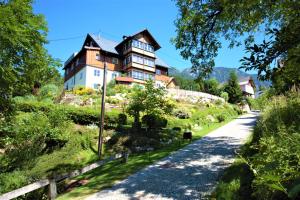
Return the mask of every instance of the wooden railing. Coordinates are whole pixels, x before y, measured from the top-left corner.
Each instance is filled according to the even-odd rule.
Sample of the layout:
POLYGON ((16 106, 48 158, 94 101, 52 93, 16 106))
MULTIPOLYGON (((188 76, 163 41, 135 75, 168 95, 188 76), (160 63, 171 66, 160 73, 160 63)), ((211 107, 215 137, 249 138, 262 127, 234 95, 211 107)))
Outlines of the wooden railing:
POLYGON ((49 187, 48 194, 48 198, 52 200, 56 198, 57 194, 57 188, 56 184, 59 182, 68 178, 72 178, 82 174, 99 167, 110 161, 115 160, 121 158, 125 156, 125 157, 128 155, 118 154, 115 155, 108 158, 94 163, 82 168, 83 169, 76 170, 72 172, 57 176, 53 177, 54 178, 40 180, 33 183, 20 188, 4 194, 0 195, 0 200, 9 200, 23 195, 33 191, 39 189, 48 185, 49 187))

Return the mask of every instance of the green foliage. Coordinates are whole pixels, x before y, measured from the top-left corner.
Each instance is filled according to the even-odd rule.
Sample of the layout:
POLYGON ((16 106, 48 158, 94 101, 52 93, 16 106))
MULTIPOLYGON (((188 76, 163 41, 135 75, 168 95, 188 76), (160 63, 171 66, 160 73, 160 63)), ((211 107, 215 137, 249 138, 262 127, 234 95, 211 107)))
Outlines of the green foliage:
POLYGON ((44 100, 47 99, 53 100, 59 96, 62 91, 61 90, 57 85, 52 84, 48 84, 44 86, 43 86, 40 88, 38 96, 40 100, 44 100))
POLYGON ((57 80, 60 76, 58 70, 56 69, 60 64, 57 60, 52 59, 44 47, 46 43, 47 29, 46 23, 43 16, 38 14, 33 14, 32 4, 32 0, 21 1, 23 0, 11 0, 7 1, 2 1, 0 4, 0 29, 0 86, 0 112, 10 113, 10 100, 12 96, 19 95, 23 95, 31 92, 36 82, 38 82, 42 84, 51 82, 53 79, 57 80))
MULTIPOLYGON (((173 40, 177 49, 181 50, 181 55, 186 59, 190 59, 192 63, 192 69, 201 76, 206 76, 211 73, 214 66, 214 58, 218 55, 218 51, 222 46, 221 41, 222 35, 229 43, 229 47, 239 46, 242 42, 240 38, 246 36, 244 40, 247 47, 246 51, 250 54, 248 65, 245 66, 247 70, 256 69, 261 78, 270 78, 270 74, 279 67, 269 66, 279 58, 286 61, 286 56, 292 50, 299 47, 299 9, 294 9, 299 7, 300 1, 282 1, 278 0, 272 1, 262 1, 256 0, 246 1, 237 1, 233 2, 212 0, 213 1, 189 0, 177 0, 176 3, 179 10, 178 18, 175 22, 177 35, 173 40), (261 45, 253 45, 255 32, 263 32, 266 38, 261 45)), ((298 61, 296 66, 300 66, 298 61)), ((297 58, 299 55, 294 54, 297 58)))
POLYGON ((209 80, 204 80, 204 90, 202 90, 206 93, 219 96, 220 95, 219 82, 215 79, 207 79, 209 80))
POLYGON ((162 128, 167 126, 167 120, 161 117, 151 114, 147 115, 144 115, 142 118, 142 123, 146 125, 147 128, 152 129, 157 129, 162 128))
MULTIPOLYGON (((54 112, 60 113, 65 113, 65 116, 70 120, 77 124, 84 125, 94 124, 98 124, 99 122, 100 111, 98 111, 92 108, 79 108, 71 106, 63 105, 56 105, 52 103, 48 103, 31 101, 23 101, 21 102, 17 102, 16 105, 16 110, 26 112, 36 112, 41 111, 45 113, 47 115, 54 112)), ((117 118, 118 112, 112 112, 114 111, 110 112, 106 112, 105 115, 105 124, 115 126, 117 122, 117 118)))
POLYGON ((4 193, 5 192, 13 190, 28 183, 27 177, 25 176, 23 172, 19 171, 15 171, 11 173, 1 173, 0 176, 0 186, 1 184, 0 190, 0 194, 4 193))
POLYGON ((145 89, 139 88, 134 88, 132 93, 130 97, 130 101, 127 108, 127 113, 132 116, 134 117, 134 122, 137 129, 140 125, 140 116, 141 112, 143 112, 148 115, 153 115, 160 116, 164 114, 169 114, 171 113, 174 106, 166 97, 166 91, 162 88, 158 88, 154 87, 154 85, 152 81, 147 81, 145 85, 145 89))
MULTIPOLYGON (((297 199, 300 195, 300 173, 300 150, 299 146, 300 138, 300 97, 300 93, 297 91, 291 91, 285 95, 287 96, 275 96, 269 99, 265 109, 258 122, 254 130, 253 138, 250 143, 245 146, 242 155, 243 162, 249 169, 248 175, 240 174, 241 169, 229 170, 237 175, 233 175, 231 180, 244 177, 249 177, 236 189, 239 191, 237 199, 247 199, 251 197, 254 199, 297 199), (248 191, 248 193, 241 193, 241 191, 248 191), (253 177, 249 176, 253 173, 253 177)), ((217 186, 219 187, 223 187, 221 194, 230 191, 230 185, 217 186)))
POLYGON ((126 125, 127 123, 127 115, 122 113, 121 112, 118 116, 118 125, 126 125))
POLYGON ((224 115, 217 115, 217 119, 219 123, 220 123, 226 120, 226 116, 224 115))
POLYGON ((201 91, 203 88, 203 86, 195 81, 196 80, 188 79, 180 75, 174 75, 173 77, 175 78, 176 82, 178 85, 180 89, 189 90, 197 91, 201 91))
POLYGON ((226 101, 224 102, 228 102, 229 98, 229 96, 227 92, 222 92, 220 96, 222 98, 226 101))
POLYGON ((11 118, 9 122, 2 123, 0 129, 2 133, 1 142, 6 148, 6 152, 5 156, 7 156, 9 161, 8 169, 16 169, 23 165, 26 166, 30 166, 34 165, 33 160, 37 157, 45 152, 49 152, 58 147, 64 144, 68 137, 68 133, 66 131, 69 125, 68 121, 66 119, 62 113, 54 113, 50 112, 48 116, 40 112, 34 113, 21 113, 13 118, 11 118))
POLYGON ((228 81, 224 87, 224 91, 228 93, 228 98, 229 96, 228 102, 233 104, 240 103, 242 100, 243 94, 242 96, 242 91, 238 83, 238 81, 236 73, 233 70, 230 74, 230 77, 228 81))
POLYGON ((186 111, 182 110, 175 110, 173 113, 174 116, 180 119, 186 119, 190 118, 190 114, 186 111))

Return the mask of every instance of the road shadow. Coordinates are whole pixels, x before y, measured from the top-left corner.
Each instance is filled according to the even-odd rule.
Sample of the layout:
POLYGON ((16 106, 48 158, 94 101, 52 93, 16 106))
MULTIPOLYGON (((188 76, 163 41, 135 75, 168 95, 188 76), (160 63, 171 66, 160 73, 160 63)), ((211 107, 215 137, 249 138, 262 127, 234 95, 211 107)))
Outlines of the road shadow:
POLYGON ((109 189, 100 192, 93 195, 93 199, 107 199, 108 196, 113 197, 116 193, 126 196, 128 199, 133 200, 149 198, 154 197, 154 200, 158 195, 160 198, 181 199, 200 199, 211 192, 211 189, 215 186, 219 176, 222 171, 232 163, 227 160, 233 160, 235 156, 235 152, 241 144, 239 140, 233 137, 211 137, 207 136, 202 139, 195 142, 182 149, 168 157, 130 176, 125 180, 109 189))

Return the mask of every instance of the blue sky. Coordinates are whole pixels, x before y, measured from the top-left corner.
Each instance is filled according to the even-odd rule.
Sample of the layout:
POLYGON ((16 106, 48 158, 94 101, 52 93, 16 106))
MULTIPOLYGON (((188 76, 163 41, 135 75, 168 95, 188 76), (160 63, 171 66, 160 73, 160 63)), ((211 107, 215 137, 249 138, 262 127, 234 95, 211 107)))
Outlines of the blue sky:
MULTIPOLYGON (((123 35, 130 35, 146 28, 150 31, 162 47, 157 53, 169 65, 181 70, 191 66, 190 62, 183 59, 170 41, 171 38, 176 36, 174 21, 178 15, 177 8, 174 0, 86 0, 82 1, 76 0, 36 0, 33 7, 35 13, 39 13, 44 15, 48 24, 48 37, 49 43, 46 47, 51 55, 64 61, 74 52, 80 50, 85 37, 87 33, 94 33, 111 40, 121 41, 123 35)), ((228 49, 226 45, 222 45, 224 46, 219 52, 219 54, 215 61, 216 66, 231 67, 239 67, 239 61, 243 56, 243 47, 228 49)))

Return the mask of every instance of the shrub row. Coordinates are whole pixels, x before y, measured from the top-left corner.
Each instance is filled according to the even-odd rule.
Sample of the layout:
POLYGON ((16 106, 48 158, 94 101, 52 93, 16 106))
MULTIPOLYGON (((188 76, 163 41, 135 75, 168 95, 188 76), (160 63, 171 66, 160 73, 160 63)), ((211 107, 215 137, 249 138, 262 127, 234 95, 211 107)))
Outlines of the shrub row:
MULTIPOLYGON (((57 111, 57 113, 65 113, 68 119, 72 120, 74 123, 82 125, 97 124, 99 123, 100 115, 100 110, 97 110, 89 108, 77 108, 72 106, 60 105, 56 105, 51 103, 33 102, 20 102, 16 103, 16 110, 18 111, 29 112, 34 112, 41 111, 47 114, 48 113, 57 111)), ((107 112, 105 116, 105 124, 109 126, 115 126, 118 122, 118 114, 120 113, 114 112, 107 112)))

